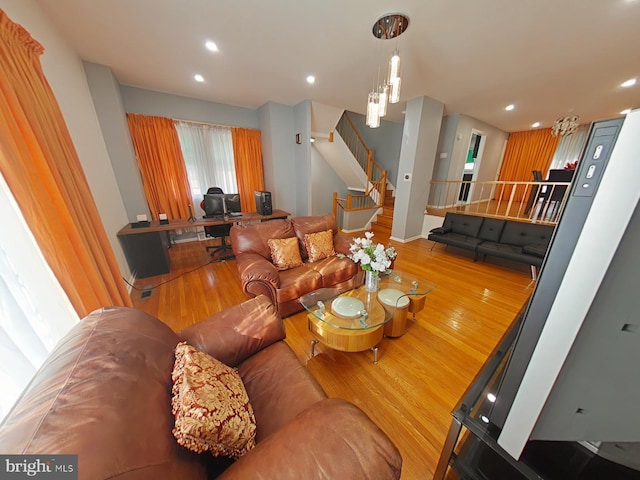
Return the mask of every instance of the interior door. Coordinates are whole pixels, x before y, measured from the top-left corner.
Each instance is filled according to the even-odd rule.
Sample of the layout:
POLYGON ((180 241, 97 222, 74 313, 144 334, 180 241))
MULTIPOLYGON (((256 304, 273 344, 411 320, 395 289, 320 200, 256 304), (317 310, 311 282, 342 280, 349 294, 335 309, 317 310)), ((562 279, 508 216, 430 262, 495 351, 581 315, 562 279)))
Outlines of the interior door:
POLYGON ((470 203, 472 196, 473 184, 469 182, 476 180, 484 146, 485 137, 483 133, 474 129, 472 132, 463 169, 462 178, 458 199, 458 203, 470 203))

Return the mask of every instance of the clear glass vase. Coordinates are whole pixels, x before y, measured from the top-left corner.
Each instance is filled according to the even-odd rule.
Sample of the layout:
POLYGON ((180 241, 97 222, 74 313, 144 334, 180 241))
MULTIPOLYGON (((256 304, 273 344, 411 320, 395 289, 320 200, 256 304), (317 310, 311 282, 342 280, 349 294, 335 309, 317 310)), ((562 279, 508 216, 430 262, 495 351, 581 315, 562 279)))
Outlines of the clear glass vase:
POLYGON ((365 290, 368 292, 376 292, 378 289, 378 284, 379 278, 377 272, 366 270, 365 273, 365 290))

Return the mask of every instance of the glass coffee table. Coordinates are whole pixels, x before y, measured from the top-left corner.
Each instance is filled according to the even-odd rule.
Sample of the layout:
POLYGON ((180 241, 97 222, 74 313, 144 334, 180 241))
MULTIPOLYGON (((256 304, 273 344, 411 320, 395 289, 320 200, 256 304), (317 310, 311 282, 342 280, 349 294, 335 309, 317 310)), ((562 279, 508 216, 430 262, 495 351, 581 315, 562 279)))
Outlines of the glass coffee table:
POLYGON ((359 272, 355 279, 355 288, 346 292, 335 288, 321 288, 301 297, 300 301, 308 313, 308 327, 314 338, 311 343, 311 356, 315 356, 315 346, 320 343, 335 350, 350 352, 356 352, 371 349, 374 354, 374 365, 378 360, 378 344, 384 336, 399 337, 407 331, 407 316, 410 312, 413 316, 424 308, 425 298, 435 287, 433 283, 410 274, 396 270, 380 273, 378 284, 378 291, 368 292, 364 285, 364 272, 359 272))

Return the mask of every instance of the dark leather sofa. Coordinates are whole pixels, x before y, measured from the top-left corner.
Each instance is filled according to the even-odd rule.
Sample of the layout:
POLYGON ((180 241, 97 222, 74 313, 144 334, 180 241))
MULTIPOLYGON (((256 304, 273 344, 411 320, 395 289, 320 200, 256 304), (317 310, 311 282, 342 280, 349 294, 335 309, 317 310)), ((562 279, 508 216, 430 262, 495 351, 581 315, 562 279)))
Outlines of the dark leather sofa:
POLYGON ((350 254, 349 249, 353 239, 349 236, 338 233, 335 217, 331 214, 311 216, 303 216, 285 220, 274 220, 252 224, 234 225, 231 229, 230 235, 233 252, 236 258, 238 271, 244 292, 251 297, 261 294, 268 296, 275 305, 281 317, 285 317, 304 309, 298 298, 319 288, 331 287, 345 291, 353 288, 355 275, 358 271, 355 263, 344 256, 350 254), (268 244, 268 239, 281 239, 297 237, 300 252, 303 265, 286 270, 278 271, 272 261, 270 248, 268 244), (333 244, 335 252, 343 256, 333 256, 314 262, 309 262, 304 240, 305 234, 321 232, 328 230, 333 231, 333 244))
POLYGON ((431 230, 427 239, 475 252, 475 260, 480 255, 488 255, 526 264, 536 267, 541 267, 554 230, 553 226, 477 216, 448 212, 442 226, 431 230))
POLYGON ((228 478, 237 479, 322 479, 339 478, 398 479, 401 473, 402 457, 387 436, 357 407, 344 400, 330 399, 284 341, 285 335, 282 321, 266 297, 260 296, 215 315, 177 334, 161 321, 139 310, 127 308, 105 308, 94 312, 78 323, 57 345, 0 426, 0 451, 4 454, 78 454, 78 479, 84 480, 121 479, 144 480, 228 478), (183 340, 237 370, 247 391, 256 419, 256 446, 236 461, 216 459, 208 452, 197 454, 180 447, 172 434, 174 419, 171 408, 172 374, 175 346, 183 340))

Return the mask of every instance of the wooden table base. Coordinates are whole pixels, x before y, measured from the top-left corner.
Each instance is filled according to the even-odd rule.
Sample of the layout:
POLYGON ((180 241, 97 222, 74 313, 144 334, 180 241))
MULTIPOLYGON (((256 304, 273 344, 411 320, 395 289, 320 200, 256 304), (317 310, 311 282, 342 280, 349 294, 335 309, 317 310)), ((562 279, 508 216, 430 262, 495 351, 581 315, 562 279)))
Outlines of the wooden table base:
POLYGON ((314 357, 315 345, 319 342, 332 349, 347 352, 357 352, 371 349, 374 353, 374 364, 377 364, 377 348, 373 348, 383 339, 383 326, 376 327, 369 329, 343 329, 331 326, 318 319, 314 315, 308 314, 308 330, 317 338, 312 343, 311 355, 314 357))

